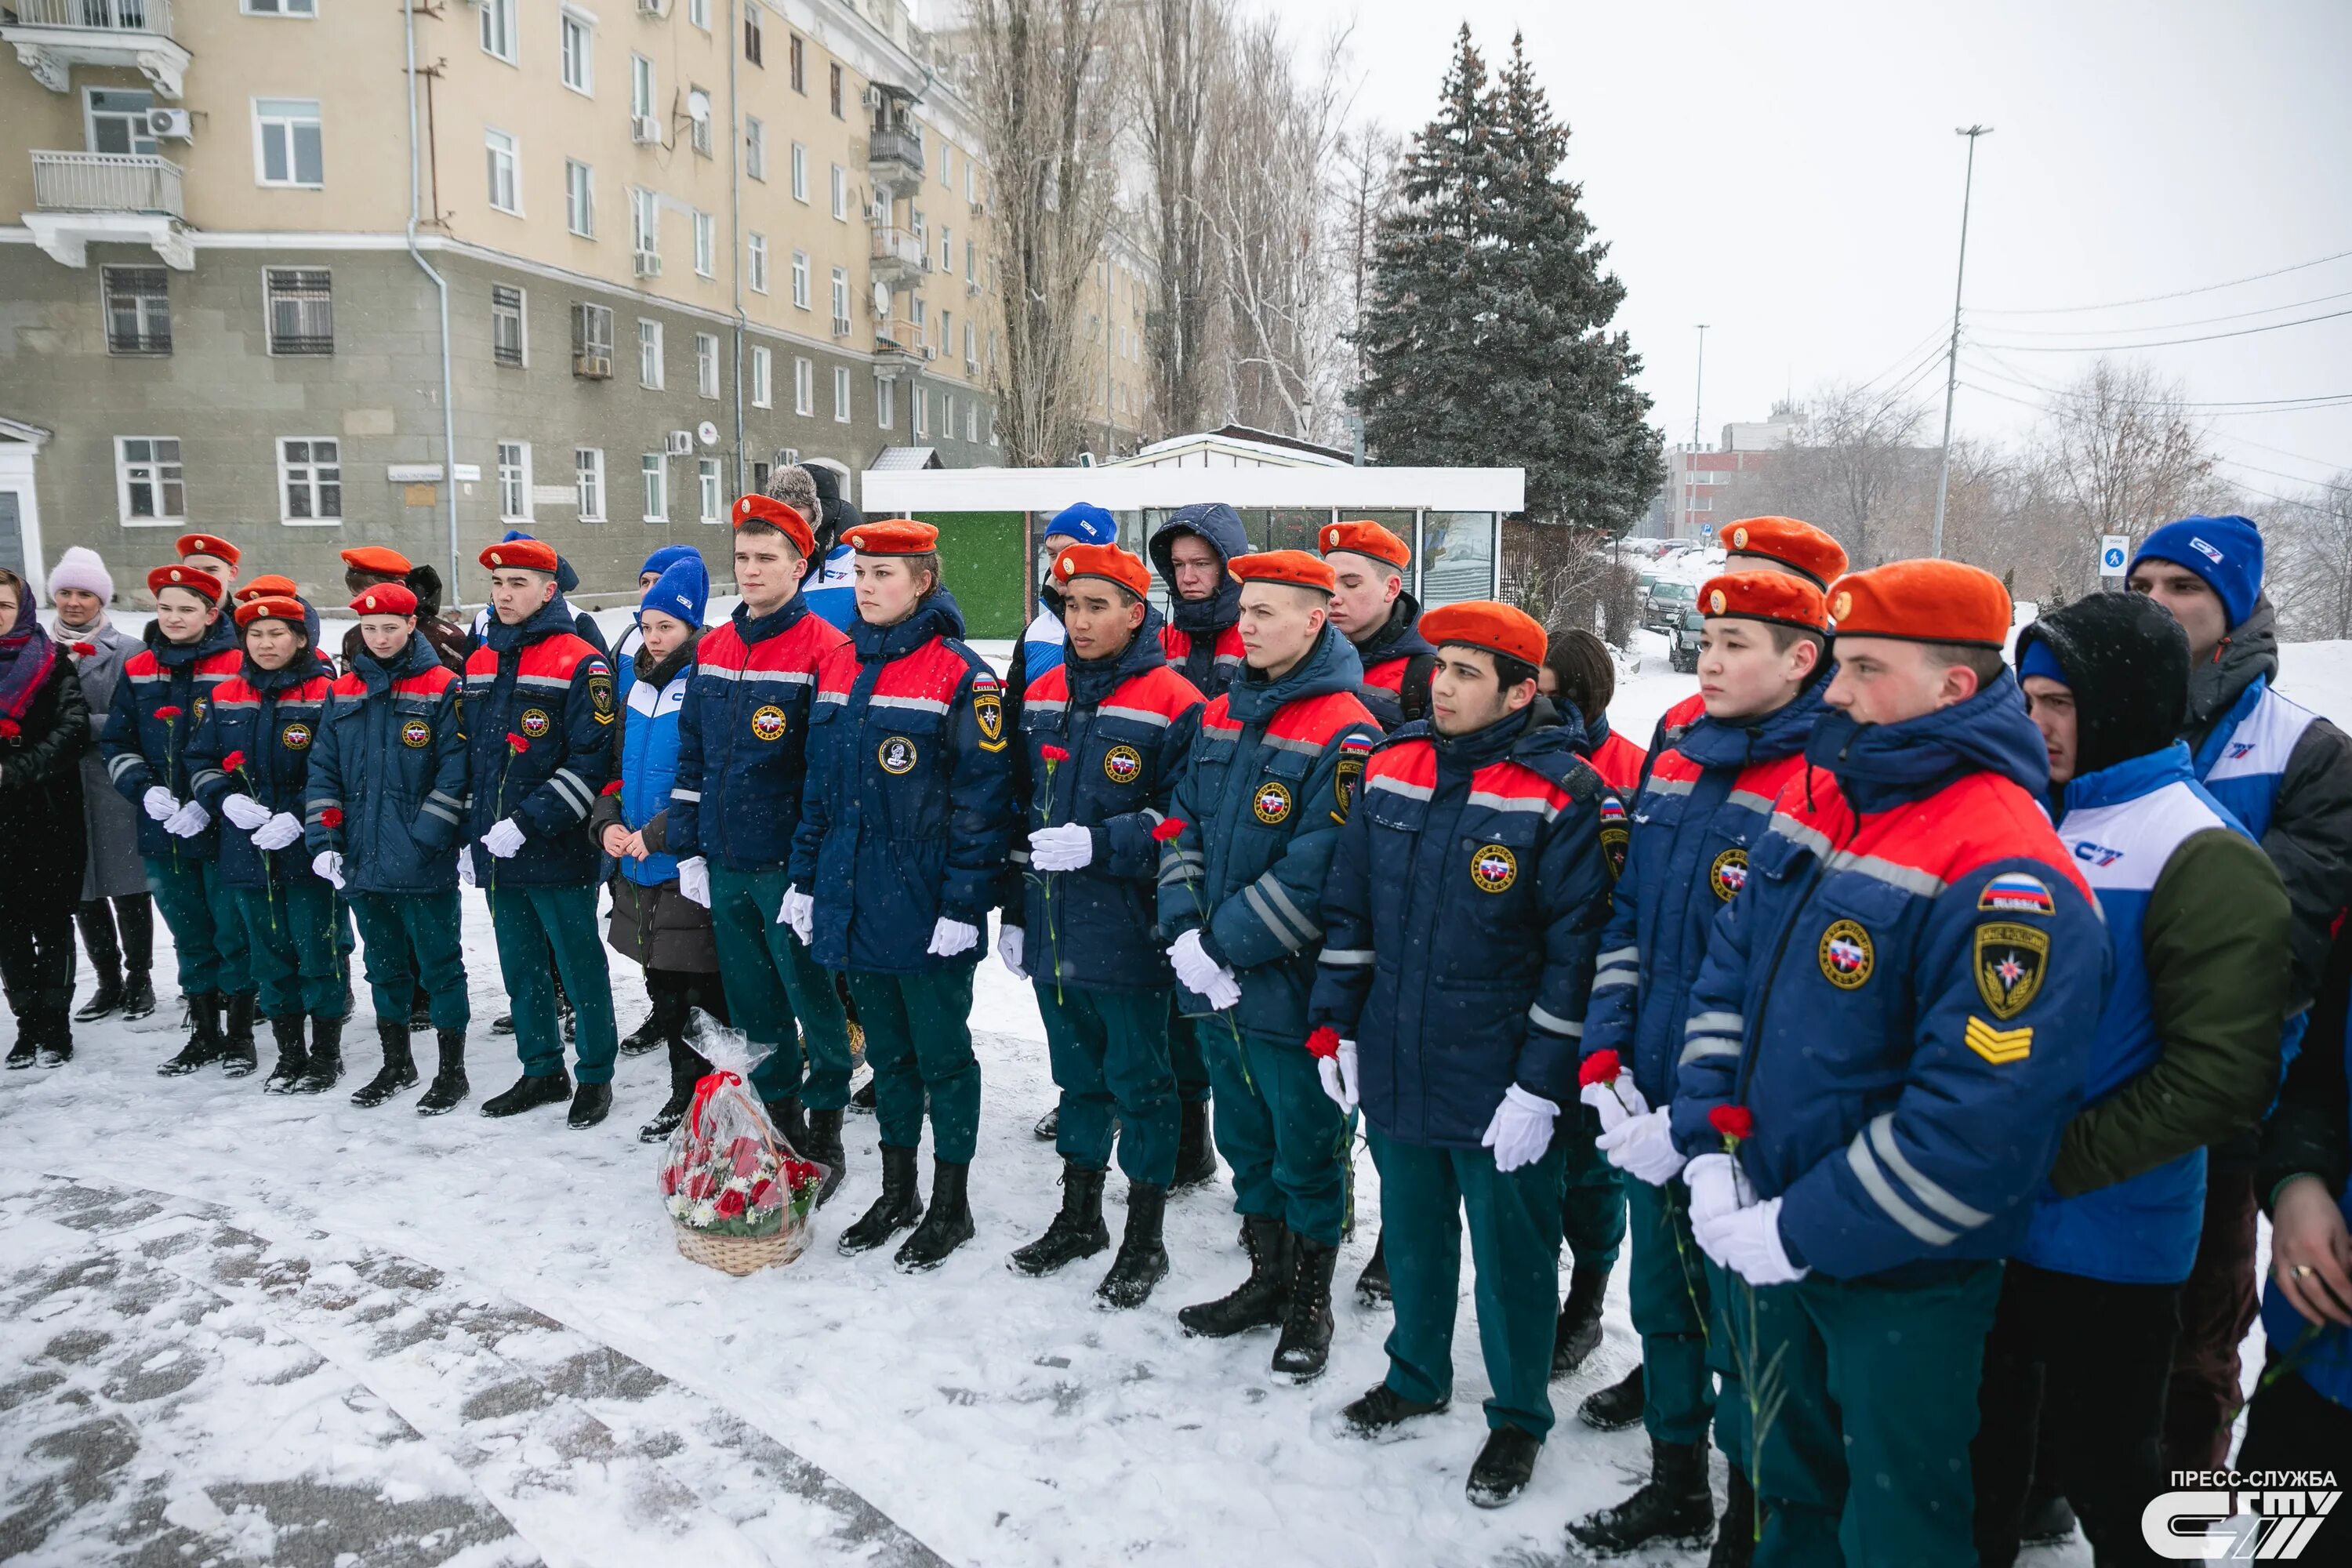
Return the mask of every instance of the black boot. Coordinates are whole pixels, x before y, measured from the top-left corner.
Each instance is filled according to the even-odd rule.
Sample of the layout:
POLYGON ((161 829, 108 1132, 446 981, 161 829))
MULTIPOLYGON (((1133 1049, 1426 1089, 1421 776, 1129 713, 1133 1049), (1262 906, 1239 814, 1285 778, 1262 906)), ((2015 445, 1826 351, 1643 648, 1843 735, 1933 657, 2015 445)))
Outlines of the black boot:
POLYGON ((1325 1371, 1334 1326, 1329 1297, 1338 1248, 1299 1236, 1294 1238, 1296 1262, 1290 1294, 1280 1338, 1272 1360, 1272 1371, 1294 1383, 1310 1382, 1325 1371))
POLYGON ((1036 1121, 1033 1127, 1033 1135, 1038 1142, 1055 1142, 1058 1137, 1059 1107, 1057 1103, 1036 1121))
POLYGON ((612 1093, 609 1082, 596 1083, 583 1082, 578 1085, 572 1096, 567 1120, 568 1126, 574 1130, 586 1130, 600 1124, 609 1114, 612 1105, 612 1093))
POLYGON ((509 1011, 496 1017, 489 1026, 490 1031, 493 1035, 510 1036, 514 1034, 516 1028, 512 1012, 509 1011))
POLYGON ((870 1074, 866 1080, 854 1090, 850 1098, 847 1108, 852 1113, 873 1114, 876 1109, 876 1085, 870 1074))
POLYGON ((666 1043, 657 1005, 633 1032, 620 1040, 618 1048, 621 1055, 632 1057, 646 1054, 666 1043))
POLYGON ((415 1110, 421 1116, 444 1114, 466 1099, 470 1089, 465 1066, 466 1045, 464 1029, 437 1030, 438 1067, 435 1079, 418 1102, 415 1110))
POLYGON ((131 971, 126 978, 121 1015, 126 1021, 142 1018, 154 1013, 158 1005, 151 977, 147 971, 131 971))
POLYGON ((37 1059, 40 1045, 40 1024, 27 1012, 19 1015, 17 1022, 17 1037, 5 1059, 5 1067, 10 1069, 24 1069, 33 1067, 37 1059))
POLYGON ((1294 1270, 1293 1237, 1280 1219, 1249 1215, 1243 1221, 1243 1241, 1251 1261, 1251 1274, 1234 1290, 1219 1300, 1181 1308, 1177 1315, 1187 1334, 1218 1339, 1283 1322, 1294 1270))
POLYGON ((292 1091, 306 1094, 322 1093, 339 1084, 343 1069, 341 1045, 343 1018, 313 1015, 310 1019, 311 1040, 307 1068, 292 1091))
POLYGON ((1631 1371, 1617 1383, 1588 1395, 1578 1406, 1579 1418, 1586 1425, 1601 1431, 1615 1431, 1627 1429, 1642 1421, 1645 1390, 1643 1366, 1637 1362, 1631 1371))
POLYGON ((38 1065, 45 1068, 59 1067, 71 1059, 73 1049, 71 1032, 71 989, 69 980, 67 984, 47 989, 41 994, 42 1031, 38 1045, 38 1065))
POLYGON ((255 1034, 257 1013, 257 995, 254 991, 231 994, 226 999, 221 1057, 224 1077, 240 1078, 255 1071, 257 1066, 255 1034))
POLYGON ((827 1173, 820 1186, 816 1202, 821 1208, 840 1186, 845 1174, 846 1156, 843 1140, 844 1112, 839 1109, 829 1110, 812 1109, 807 1113, 807 1144, 801 1151, 804 1157, 825 1167, 827 1173))
POLYGON ((429 994, 421 984, 413 989, 411 1008, 406 1026, 410 1032, 431 1032, 434 1027, 431 1016, 429 994))
POLYGON ((1376 1237, 1374 1250, 1356 1281, 1355 1291, 1360 1305, 1373 1310, 1391 1302, 1391 1289, 1384 1252, 1384 1235, 1376 1237))
POLYGON ((278 1094, 294 1092, 308 1068, 307 1051, 303 1031, 304 1018, 299 1013, 270 1018, 269 1022, 278 1057, 265 1082, 265 1093, 278 1094))
POLYGON ((968 1203, 969 1163, 952 1163, 935 1159, 932 1198, 923 1219, 894 1256, 894 1266, 901 1272, 924 1272, 941 1265, 950 1254, 976 1233, 968 1203))
POLYGON ((805 1154, 808 1133, 799 1095, 793 1094, 776 1100, 762 1100, 762 1106, 772 1125, 796 1153, 805 1154))
POLYGON ((1521 1427, 1507 1424, 1492 1429, 1470 1472, 1465 1487, 1466 1499, 1475 1506, 1489 1509, 1503 1507, 1520 1494, 1528 1483, 1543 1441, 1521 1427))
POLYGON ((1607 1280, 1607 1271, 1579 1265, 1573 1268, 1569 1293, 1558 1317, 1549 1375, 1555 1379, 1576 1371, 1601 1343, 1601 1316, 1607 1280))
POLYGON ((2020 1533, 2021 1545, 2047 1544, 2069 1540, 2075 1531, 2078 1521, 2066 1498, 2044 1476, 2037 1476, 2030 1488, 2021 1516, 2020 1533))
POLYGON ((1403 1423, 1421 1416, 1441 1413, 1449 1407, 1449 1399, 1426 1404, 1398 1394, 1382 1382, 1346 1406, 1340 1415, 1346 1435, 1367 1439, 1378 1439, 1391 1436, 1403 1423))
POLYGON ((702 1058, 682 1040, 670 1040, 670 1094, 654 1118, 639 1129, 638 1139, 645 1142, 662 1142, 669 1139, 684 1121, 692 1101, 698 1083, 708 1068, 702 1058))
POLYGON ((184 1076, 219 1059, 222 1048, 221 1019, 222 997, 216 991, 188 994, 186 999, 192 1031, 189 1039, 177 1055, 159 1066, 158 1072, 163 1076, 184 1076))
POLYGON ((556 1074, 542 1076, 523 1076, 509 1089, 486 1101, 480 1110, 484 1116, 495 1118, 509 1117, 541 1106, 564 1103, 572 1097, 572 1085, 567 1074, 560 1069, 556 1074))
POLYGON ((1215 1178, 1219 1167, 1210 1127, 1209 1104, 1187 1100, 1181 1104, 1180 1140, 1176 1169, 1171 1186, 1178 1191, 1207 1184, 1215 1178))
POLYGON ((1014 1270, 1035 1278, 1052 1273, 1077 1258, 1095 1255, 1110 1246, 1101 1207, 1107 1173, 1065 1160, 1061 1181, 1063 1189, 1061 1207, 1041 1237, 1013 1251, 1008 1262, 1014 1270))
POLYGON ((1139 1182, 1129 1182, 1125 1231, 1112 1267, 1097 1289, 1097 1298, 1106 1306, 1123 1310, 1141 1305, 1171 1268, 1163 1237, 1163 1221, 1169 1189, 1139 1182))
POLYGON ((1735 1465, 1729 1468, 1726 1506, 1717 1531, 1716 1542, 1708 1559, 1708 1568, 1749 1568, 1753 1559, 1759 1523, 1755 1496, 1748 1473, 1735 1465))
POLYGON ((377 1027, 383 1058, 379 1073, 352 1097, 352 1103, 362 1108, 379 1107, 401 1090, 416 1085, 419 1076, 414 1060, 407 1019, 377 1019, 377 1027))
POLYGON ((896 1231, 917 1224, 924 1210, 917 1182, 917 1150, 883 1144, 880 1150, 882 1168, 882 1193, 867 1211, 838 1237, 837 1249, 851 1256, 881 1246, 896 1231))
POLYGON ((89 1002, 72 1015, 73 1021, 86 1023, 98 1021, 113 1015, 124 1006, 126 992, 119 953, 93 952, 93 965, 98 974, 98 985, 89 1002))
POLYGON ((1622 1553, 1663 1542, 1692 1549, 1706 1543, 1714 1532, 1715 1516, 1707 1479, 1706 1443, 1673 1444, 1652 1438, 1653 1476, 1625 1501, 1569 1524, 1570 1535, 1589 1549, 1603 1554, 1622 1553))

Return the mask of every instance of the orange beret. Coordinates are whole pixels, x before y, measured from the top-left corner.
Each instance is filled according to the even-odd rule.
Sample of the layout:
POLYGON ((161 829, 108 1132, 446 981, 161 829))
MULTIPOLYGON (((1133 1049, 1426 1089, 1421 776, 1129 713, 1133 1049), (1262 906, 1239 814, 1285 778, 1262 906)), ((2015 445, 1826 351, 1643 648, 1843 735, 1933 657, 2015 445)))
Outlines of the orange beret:
POLYGON ((1697 596, 1698 608, 1706 616, 1760 620, 1826 634, 1830 630, 1824 594, 1810 582, 1788 574, 1768 571, 1751 571, 1715 575, 1703 585, 1697 596))
POLYGON ((341 552, 341 560, 352 569, 366 573, 395 577, 405 577, 413 568, 412 563, 396 552, 383 546, 367 545, 344 550, 341 552))
POLYGON ((535 539, 520 539, 492 543, 480 553, 479 563, 488 568, 527 569, 554 575, 559 572, 559 555, 551 545, 535 539))
POLYGON ((1540 624, 1515 606, 1491 601, 1464 601, 1432 609, 1421 616, 1417 629, 1432 645, 1461 644, 1534 665, 1542 664, 1549 641, 1540 624))
POLYGON ((352 601, 349 607, 361 616, 409 616, 417 614, 417 601, 414 592, 402 584, 386 584, 365 589, 352 601))
POLYGON ((176 587, 194 593, 209 603, 218 605, 224 594, 224 586, 216 577, 199 568, 177 565, 154 567, 147 575, 147 583, 151 595, 158 595, 165 587, 176 587))
POLYGON ((241 604, 236 612, 236 623, 241 630, 258 619, 274 618, 291 623, 299 628, 307 624, 308 609, 299 598, 287 595, 268 595, 252 599, 241 604))
POLYGON ((225 562, 233 569, 238 565, 240 553, 236 547, 217 536, 198 532, 192 532, 179 537, 175 542, 175 550, 184 558, 192 554, 202 554, 217 558, 225 562))
POLYGON ((733 527, 740 529, 750 521, 761 521, 784 533, 803 557, 809 557, 814 554, 814 536, 810 525, 798 510, 786 503, 761 494, 747 494, 738 499, 733 510, 733 527))
POLYGON ((1874 637, 2003 648, 2011 621, 2011 597, 1998 578, 1977 567, 1946 560, 1918 559, 1897 562, 1838 578, 1827 595, 1837 636, 1874 637))
POLYGON ((844 535, 847 543, 858 553, 876 556, 915 555, 937 550, 938 529, 930 524, 901 518, 861 523, 844 535))
POLYGON ((1321 551, 1326 556, 1335 552, 1353 552, 1383 562, 1402 572, 1411 566, 1411 551, 1406 542, 1385 527, 1368 520, 1329 522, 1320 530, 1321 551))
POLYGON ((1226 563, 1234 576, 1244 582, 1269 582, 1330 593, 1336 590, 1336 575, 1332 568, 1318 557, 1298 550, 1279 550, 1236 556, 1226 563))
POLYGON ((303 592, 296 585, 292 577, 280 577, 276 572, 268 572, 256 578, 229 596, 241 605, 248 599, 257 599, 268 594, 282 594, 290 599, 303 592))
POLYGON ((1764 515, 1733 522, 1724 535, 1723 543, 1727 553, 1762 557, 1789 567, 1823 588, 1847 570, 1848 559, 1844 549, 1824 531, 1797 519, 1764 515))
POLYGON ((1151 583, 1150 574, 1139 557, 1118 546, 1080 543, 1067 547, 1057 555, 1051 571, 1055 583, 1066 584, 1081 577, 1098 577, 1117 584, 1140 598, 1148 598, 1151 583))

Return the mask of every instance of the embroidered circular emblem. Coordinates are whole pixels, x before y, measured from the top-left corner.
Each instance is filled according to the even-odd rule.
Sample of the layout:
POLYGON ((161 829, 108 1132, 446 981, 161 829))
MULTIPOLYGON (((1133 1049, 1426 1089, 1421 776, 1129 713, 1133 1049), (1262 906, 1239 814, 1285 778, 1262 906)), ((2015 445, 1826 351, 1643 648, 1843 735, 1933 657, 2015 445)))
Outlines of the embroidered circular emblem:
POLYGON ((1742 889, 1748 878, 1748 858, 1745 848, 1735 847, 1723 851, 1712 861, 1708 883, 1719 900, 1728 902, 1742 889))
POLYGON ((1513 851, 1504 845, 1489 843, 1474 851, 1470 865, 1473 885, 1484 893, 1499 894, 1507 890, 1516 881, 1517 871, 1517 860, 1513 851))
POLYGON ((1748 531, 1744 526, 1735 530, 1732 538, 1732 545, 1735 550, 1744 550, 1748 543, 1748 531))
POLYGON ((887 773, 901 776, 912 770, 918 760, 918 750, 913 742, 902 736, 888 736, 880 742, 877 754, 878 765, 887 773))
POLYGON ((520 719, 520 728, 522 733, 532 739, 538 739, 547 734, 551 726, 550 717, 543 710, 534 709, 524 710, 520 719))
POLYGON ((1841 591, 1835 597, 1832 609, 1832 618, 1843 619, 1850 615, 1853 602, 1851 591, 1841 591))
POLYGON ((281 731, 280 742, 287 750, 299 752, 307 749, 312 742, 312 731, 308 724, 298 721, 289 723, 281 731))
POLYGON ((787 729, 787 717, 783 710, 774 705, 763 705, 751 715, 751 727, 753 737, 763 742, 773 742, 782 738, 787 729))
POLYGON ((1127 784, 1137 781, 1142 773, 1142 761, 1139 754, 1133 747, 1124 744, 1114 745, 1105 755, 1102 765, 1107 777, 1115 784, 1127 784))
POLYGON ((1288 787, 1278 781, 1267 781, 1259 786, 1253 803, 1255 814, 1259 821, 1267 825, 1277 825, 1286 820, 1292 811, 1293 798, 1288 787))
POLYGON ((1716 589, 1711 592, 1709 597, 1709 613, 1719 616, 1724 613, 1727 602, 1723 590, 1716 589))
POLYGON ((1325 535, 1326 549, 1336 549, 1339 542, 1340 534, 1338 526, 1334 525, 1328 529, 1325 535))
POLYGON ((207 711, 208 703, 206 699, 200 697, 193 700, 191 716, 193 721, 201 722, 207 711))
POLYGON ((1859 923, 1845 918, 1832 922, 1824 931, 1819 944, 1818 960, 1822 973, 1832 984, 1843 990, 1854 990, 1865 983, 1874 967, 1874 950, 1869 934, 1859 923))
POLYGON ((411 748, 421 749, 429 745, 433 739, 432 726, 422 719, 412 719, 403 723, 400 731, 400 737, 404 744, 411 748))

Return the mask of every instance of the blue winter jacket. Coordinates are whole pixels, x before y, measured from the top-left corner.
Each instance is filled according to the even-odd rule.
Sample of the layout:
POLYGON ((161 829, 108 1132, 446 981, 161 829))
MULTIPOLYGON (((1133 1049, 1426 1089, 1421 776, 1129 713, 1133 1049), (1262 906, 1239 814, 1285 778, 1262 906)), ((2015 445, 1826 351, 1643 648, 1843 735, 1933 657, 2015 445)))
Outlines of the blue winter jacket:
POLYGON ((679 726, 679 750, 666 834, 671 851, 682 858, 698 855, 730 870, 750 871, 787 866, 799 824, 818 669, 823 658, 849 646, 845 636, 812 611, 803 595, 796 594, 775 611, 756 616, 740 603, 728 622, 702 635, 679 726))
POLYGON ((520 626, 493 625, 467 664, 462 717, 468 745, 470 795, 467 832, 477 884, 490 892, 499 886, 591 886, 599 873, 598 852, 582 828, 612 771, 610 727, 618 718, 612 673, 604 657, 576 636, 572 611, 559 593, 520 626), (478 842, 493 825, 510 817, 526 831, 525 842, 513 857, 499 860, 478 842))
POLYGON ((456 851, 466 811, 467 754, 457 710, 463 681, 442 664, 430 642, 419 632, 389 665, 361 647, 349 672, 336 681, 310 765, 304 847, 311 856, 331 850, 342 854, 346 893, 394 895, 446 891, 457 887, 456 851))
MULTIPOLYGON (((332 680, 330 665, 306 648, 282 669, 266 671, 247 658, 240 673, 215 689, 208 712, 187 752, 191 792, 218 823, 220 869, 226 886, 255 889, 316 879, 310 868, 310 855, 300 837, 280 850, 264 851, 252 843, 253 831, 240 828, 226 818, 221 804, 232 794, 244 794, 271 811, 307 819, 310 763, 329 702, 332 680), (242 752, 241 764, 229 765, 242 752)), ((314 649, 317 643, 317 619, 313 612, 308 620, 314 649)))
MULTIPOLYGON (((239 670, 243 658, 230 621, 223 616, 194 644, 171 644, 152 622, 142 635, 143 648, 126 658, 120 688, 99 746, 114 788, 135 806, 142 806, 147 788, 161 785, 184 803, 191 799, 185 754, 209 709, 212 691, 239 670)), ((212 859, 217 851, 218 821, 188 838, 174 837, 142 809, 138 812, 138 851, 142 857, 177 861, 212 859)))
MULTIPOLYGON (((680 750, 680 721, 695 670, 691 661, 657 689, 650 680, 634 681, 624 707, 624 736, 619 774, 619 805, 624 826, 637 831, 670 807, 680 750)), ((615 862, 619 874, 642 887, 655 887, 677 879, 678 855, 667 849, 640 860, 624 856, 615 862)))

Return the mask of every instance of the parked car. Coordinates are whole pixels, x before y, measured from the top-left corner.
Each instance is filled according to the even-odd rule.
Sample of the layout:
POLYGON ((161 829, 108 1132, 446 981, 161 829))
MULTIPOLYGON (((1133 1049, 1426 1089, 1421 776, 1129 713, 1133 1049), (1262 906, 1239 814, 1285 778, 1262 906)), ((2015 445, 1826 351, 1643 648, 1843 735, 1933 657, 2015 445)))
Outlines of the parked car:
POLYGON ((1705 616, 1695 609, 1684 613, 1679 624, 1668 632, 1670 667, 1677 672, 1695 673, 1697 661, 1705 616))
POLYGON ((1686 582, 1661 580, 1649 589, 1643 601, 1643 624, 1646 628, 1671 635, 1679 625, 1683 615, 1696 605, 1696 585, 1686 582))

